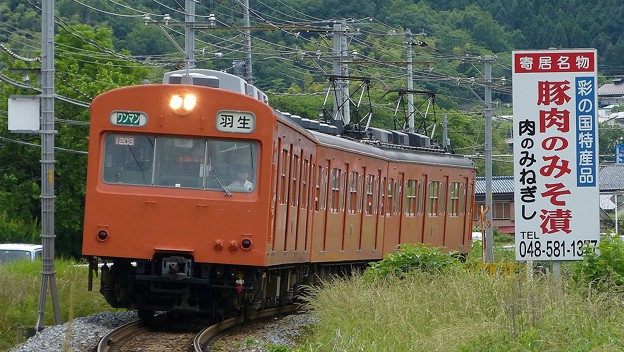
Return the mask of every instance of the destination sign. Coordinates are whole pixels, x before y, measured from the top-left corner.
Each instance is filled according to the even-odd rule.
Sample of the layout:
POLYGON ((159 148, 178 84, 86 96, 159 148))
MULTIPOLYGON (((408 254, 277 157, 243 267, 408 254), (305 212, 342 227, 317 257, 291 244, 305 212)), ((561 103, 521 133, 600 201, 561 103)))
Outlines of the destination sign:
POLYGON ((216 126, 218 130, 222 132, 239 133, 252 133, 255 129, 255 116, 251 113, 247 112, 229 111, 220 111, 217 115, 216 122, 216 126))

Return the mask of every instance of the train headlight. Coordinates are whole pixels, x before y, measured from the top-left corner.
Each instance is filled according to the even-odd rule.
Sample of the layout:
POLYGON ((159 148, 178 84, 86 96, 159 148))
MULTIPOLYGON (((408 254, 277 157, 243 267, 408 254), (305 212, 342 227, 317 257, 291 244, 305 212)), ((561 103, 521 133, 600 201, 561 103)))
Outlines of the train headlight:
POLYGON ((180 92, 173 95, 170 100, 169 105, 173 112, 179 115, 186 115, 190 113, 195 107, 197 102, 197 99, 195 95, 189 92, 180 92))
POLYGON ((251 248, 252 244, 251 240, 249 239, 243 239, 241 242, 241 248, 244 250, 249 250, 251 248))
POLYGON ((100 241, 106 241, 108 239, 108 235, 107 231, 103 230, 100 230, 97 234, 97 239, 100 241))

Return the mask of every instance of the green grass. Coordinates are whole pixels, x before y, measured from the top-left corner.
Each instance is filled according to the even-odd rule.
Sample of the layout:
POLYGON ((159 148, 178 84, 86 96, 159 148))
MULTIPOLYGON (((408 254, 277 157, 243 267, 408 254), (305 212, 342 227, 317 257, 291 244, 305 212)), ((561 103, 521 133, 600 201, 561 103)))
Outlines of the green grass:
MULTIPOLYGON (((0 351, 5 351, 17 345, 17 329, 23 327, 35 327, 38 315, 42 275, 42 261, 33 262, 21 261, 20 262, 0 264, 0 351)), ((98 292, 99 288, 99 279, 95 279, 93 291, 87 291, 87 282, 88 268, 83 266, 76 266, 74 261, 59 260, 55 261, 56 280, 61 320, 65 322, 75 317, 87 316, 97 312, 108 311, 112 310, 98 292)), ((54 325, 54 314, 52 308, 50 290, 48 285, 45 315, 45 326, 54 325)))
POLYGON ((309 306, 321 319, 300 351, 518 351, 624 351, 624 295, 617 290, 589 295, 580 289, 571 287, 563 280, 556 281, 548 277, 529 280, 523 275, 509 276, 490 276, 476 272, 465 271, 440 274, 414 272, 402 279, 390 279, 367 283, 359 277, 332 281, 321 288, 313 290, 314 297, 309 306))
MULTIPOLYGON (((561 267, 562 278, 556 279, 549 275, 527 274, 526 268, 504 275, 500 273, 489 275, 478 269, 478 264, 482 263, 480 242, 476 244, 466 261, 460 268, 452 265, 442 270, 434 269, 449 261, 442 252, 435 255, 431 249, 420 246, 408 247, 395 254, 387 256, 361 276, 334 280, 311 290, 307 298, 308 308, 319 316, 319 321, 299 351, 501 351, 624 351, 624 287, 621 283, 624 276, 624 243, 618 239, 604 238, 598 247, 602 254, 599 258, 589 252, 583 262, 567 263, 561 267)), ((494 256, 497 262, 515 263, 512 251, 495 246, 494 256)))

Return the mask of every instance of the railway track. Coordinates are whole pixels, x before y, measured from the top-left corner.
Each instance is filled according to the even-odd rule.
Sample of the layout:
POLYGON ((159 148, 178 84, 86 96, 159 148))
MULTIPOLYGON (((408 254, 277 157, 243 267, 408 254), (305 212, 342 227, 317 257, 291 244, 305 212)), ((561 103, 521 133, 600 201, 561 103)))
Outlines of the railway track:
POLYGON ((155 317, 153 322, 148 326, 143 325, 138 320, 120 327, 112 331, 103 338, 98 345, 97 352, 137 351, 147 352, 164 351, 176 351, 185 352, 190 351, 201 352, 210 351, 212 342, 227 330, 241 325, 247 322, 293 313, 297 310, 295 304, 262 310, 250 315, 233 317, 207 326, 208 320, 195 317, 176 317, 175 313, 169 312, 155 317))

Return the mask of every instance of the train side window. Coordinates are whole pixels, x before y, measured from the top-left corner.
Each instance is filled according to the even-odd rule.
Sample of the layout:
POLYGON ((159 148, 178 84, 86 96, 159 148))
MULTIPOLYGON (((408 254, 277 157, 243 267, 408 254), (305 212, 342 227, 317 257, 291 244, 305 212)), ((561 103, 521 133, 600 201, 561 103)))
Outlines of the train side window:
POLYGON ((362 212, 363 194, 363 190, 364 184, 363 180, 364 175, 359 173, 358 177, 357 194, 357 212, 360 213, 362 212))
POLYGON ((430 216, 437 216, 438 212, 439 200, 439 181, 431 181, 428 188, 429 200, 427 204, 427 214, 430 216))
POLYGON ((425 204, 425 199, 426 195, 425 188, 427 184, 427 179, 425 175, 423 175, 423 177, 419 183, 418 181, 418 188, 417 213, 418 215, 422 215, 424 214, 425 204))
POLYGON ((400 177, 395 184, 394 189, 393 202, 394 200, 393 209, 393 215, 400 215, 401 211, 402 194, 403 182, 403 178, 401 175, 400 177))
POLYGON ((348 214, 355 214, 357 207, 357 191, 358 171, 352 171, 349 176, 348 199, 347 198, 348 208, 348 214))
POLYGON ((309 161, 306 157, 303 162, 303 165, 301 181, 301 192, 300 205, 302 209, 307 209, 308 205, 308 188, 310 185, 309 180, 310 182, 310 172, 309 161))
POLYGON ((446 213, 447 196, 446 194, 447 190, 448 178, 449 177, 445 176, 443 181, 440 186, 439 191, 439 197, 438 214, 442 215, 446 213))
POLYGON ((409 178, 406 182, 405 193, 405 215, 409 217, 414 217, 416 213, 417 191, 417 181, 409 178))
POLYGON ((294 207, 298 205, 299 187, 300 160, 299 155, 293 154, 292 160, 291 173, 290 201, 290 205, 294 207))
POLYGON ((289 151, 283 148, 280 163, 280 174, 279 187, 280 187, 278 200, 280 204, 286 204, 286 195, 287 197, 286 191, 288 183, 287 182, 287 172, 289 157, 289 151))
POLYGON ((337 168, 332 168, 330 175, 330 185, 329 200, 330 212, 334 213, 338 213, 341 205, 340 198, 340 187, 341 173, 341 169, 337 168))
POLYGON ((314 192, 314 207, 315 211, 320 211, 321 207, 321 194, 323 167, 319 165, 316 170, 316 180, 314 192))
POLYGON ((371 174, 367 174, 365 178, 365 200, 364 213, 368 216, 372 215, 376 207, 375 191, 377 187, 377 182, 376 184, 375 176, 371 174))
POLYGON ((327 193, 328 179, 329 161, 328 163, 328 167, 322 167, 321 180, 321 186, 320 193, 321 191, 320 210, 326 211, 327 207, 327 193))
POLYGON ((460 197, 459 196, 460 192, 459 187, 459 182, 451 182, 449 186, 448 203, 448 208, 447 212, 449 216, 457 216, 459 212, 460 197))
POLYGON ((459 215, 461 216, 465 215, 466 206, 466 193, 465 186, 462 182, 462 184, 460 184, 459 193, 459 215))
POLYGON ((379 191, 380 189, 379 195, 380 193, 379 208, 379 213, 381 216, 385 216, 385 212, 386 194, 386 177, 383 177, 380 182, 380 186, 379 191))
POLYGON ((391 216, 393 213, 394 201, 393 197, 394 193, 394 189, 396 185, 394 179, 389 177, 387 185, 386 206, 387 210, 386 211, 387 216, 391 216))
POLYGON ((152 185, 152 180, 153 168, 154 146, 155 141, 153 136, 130 134, 124 134, 110 133, 105 136, 104 143, 104 151, 103 180, 108 183, 115 183, 141 185, 152 185))

